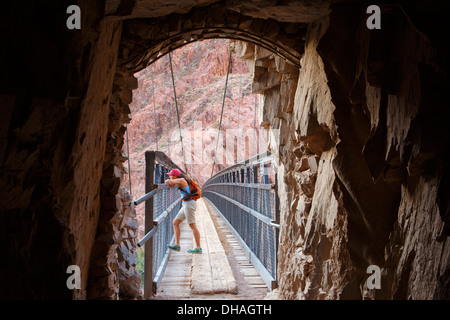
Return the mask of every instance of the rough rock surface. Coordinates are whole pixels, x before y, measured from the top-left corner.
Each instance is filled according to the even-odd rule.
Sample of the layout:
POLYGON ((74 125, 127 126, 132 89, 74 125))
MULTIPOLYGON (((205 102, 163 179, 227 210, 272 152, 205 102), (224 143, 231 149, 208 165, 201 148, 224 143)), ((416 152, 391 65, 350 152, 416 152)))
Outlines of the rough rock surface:
POLYGON ((140 286, 141 276, 136 268, 137 260, 137 235, 138 225, 136 217, 136 213, 132 204, 132 198, 122 187, 118 190, 117 201, 117 210, 113 211, 108 215, 103 214, 100 219, 93 250, 93 256, 97 257, 91 261, 88 299, 114 300, 119 299, 135 299, 142 298, 142 294, 140 286))
MULTIPOLYGON (((293 107, 284 107, 286 113, 279 113, 277 104, 283 95, 277 85, 286 76, 276 68, 258 69, 258 65, 275 65, 278 58, 268 55, 262 63, 258 54, 246 58, 255 61, 254 88, 263 88, 264 99, 269 101, 260 115, 260 124, 271 129, 270 149, 279 157, 278 178, 281 218, 279 261, 279 297, 285 299, 429 299, 446 297, 448 291, 449 245, 445 213, 439 213, 438 203, 444 203, 437 194, 444 164, 444 145, 438 145, 437 140, 448 143, 448 134, 438 129, 441 136, 428 125, 433 123, 445 126, 439 115, 448 119, 448 112, 430 115, 429 107, 444 110, 446 80, 442 79, 444 70, 438 68, 434 49, 430 46, 429 39, 415 29, 402 11, 393 5, 384 18, 386 28, 376 34, 367 30, 361 7, 335 5, 330 15, 310 25, 300 69, 293 107), (381 290, 366 289, 367 267, 374 264, 382 269, 381 290)), ((288 78, 298 78, 291 73, 288 78)))

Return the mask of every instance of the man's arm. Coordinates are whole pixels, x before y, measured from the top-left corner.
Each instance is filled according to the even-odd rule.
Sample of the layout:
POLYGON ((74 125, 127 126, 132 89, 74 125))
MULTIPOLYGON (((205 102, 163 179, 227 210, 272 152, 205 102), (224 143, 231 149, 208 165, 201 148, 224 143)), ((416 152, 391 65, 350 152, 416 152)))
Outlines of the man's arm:
POLYGON ((178 178, 176 179, 168 179, 164 182, 167 184, 171 187, 176 186, 174 185, 179 186, 180 186, 184 184, 185 184, 185 179, 183 178, 178 178))

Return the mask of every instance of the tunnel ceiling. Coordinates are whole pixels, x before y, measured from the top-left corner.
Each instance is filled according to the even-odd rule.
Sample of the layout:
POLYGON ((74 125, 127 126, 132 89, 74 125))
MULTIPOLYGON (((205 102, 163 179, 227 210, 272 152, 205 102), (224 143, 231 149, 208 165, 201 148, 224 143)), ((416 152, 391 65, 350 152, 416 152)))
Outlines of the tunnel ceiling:
POLYGON ((205 39, 224 38, 239 40, 252 43, 271 51, 280 56, 296 67, 300 67, 300 59, 303 53, 307 24, 321 16, 328 13, 331 1, 284 1, 282 5, 274 1, 163 1, 142 1, 108 1, 105 8, 109 20, 124 20, 124 25, 118 63, 121 68, 134 72, 138 72, 169 52, 189 43, 205 39))
POLYGON ((230 0, 226 1, 210 0, 108 0, 106 1, 105 12, 106 16, 112 19, 149 18, 155 18, 169 15, 174 13, 181 14, 187 14, 192 8, 199 7, 203 7, 215 4, 222 4, 228 9, 254 18, 267 19, 273 19, 280 22, 303 23, 308 23, 314 21, 321 16, 328 13, 330 4, 336 2, 343 2, 335 0, 286 0, 282 1, 272 0, 230 0))

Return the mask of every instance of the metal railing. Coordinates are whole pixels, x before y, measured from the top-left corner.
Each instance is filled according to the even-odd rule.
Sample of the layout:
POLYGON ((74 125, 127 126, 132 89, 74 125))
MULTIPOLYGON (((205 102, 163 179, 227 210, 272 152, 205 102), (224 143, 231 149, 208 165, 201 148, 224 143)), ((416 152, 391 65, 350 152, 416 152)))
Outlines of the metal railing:
POLYGON ((138 247, 144 247, 144 272, 140 275, 144 277, 144 298, 148 298, 157 291, 159 286, 170 255, 170 251, 167 246, 173 241, 174 236, 173 231, 172 222, 181 207, 181 198, 177 188, 171 188, 163 182, 165 179, 164 174, 170 170, 176 168, 183 172, 180 168, 173 163, 163 152, 155 151, 148 151, 145 153, 146 171, 146 194, 142 197, 133 202, 135 206, 145 203, 145 235, 138 243, 138 247))
POLYGON ((217 210, 225 219, 231 229, 238 239, 242 247, 253 264, 271 291, 277 286, 277 259, 279 224, 278 197, 276 190, 276 169, 272 164, 273 156, 268 152, 253 157, 219 172, 206 182, 202 189, 202 194, 217 210))

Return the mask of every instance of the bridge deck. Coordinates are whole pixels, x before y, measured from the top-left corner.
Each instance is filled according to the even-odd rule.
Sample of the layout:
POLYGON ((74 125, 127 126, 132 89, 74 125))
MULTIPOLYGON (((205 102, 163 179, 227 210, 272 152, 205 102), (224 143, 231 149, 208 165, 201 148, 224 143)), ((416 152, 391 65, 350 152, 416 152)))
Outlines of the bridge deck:
POLYGON ((194 255, 187 252, 188 249, 193 248, 194 240, 190 229, 186 222, 181 223, 181 252, 172 252, 155 299, 263 299, 269 291, 261 278, 242 250, 238 242, 218 213, 202 198, 197 201, 198 206, 196 214, 196 222, 201 234, 201 241, 203 253, 194 255))

